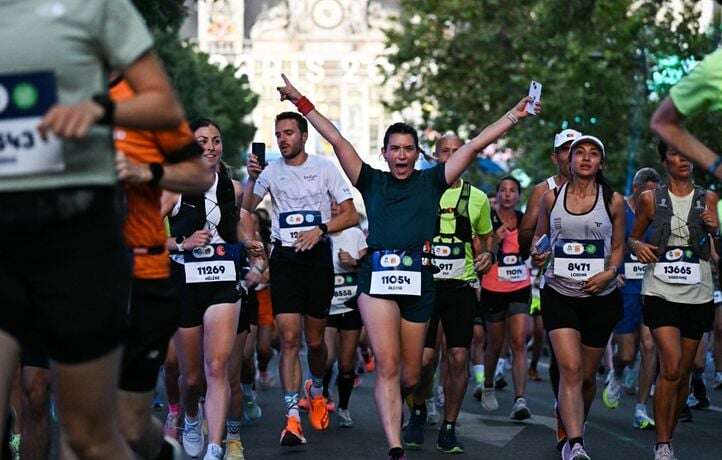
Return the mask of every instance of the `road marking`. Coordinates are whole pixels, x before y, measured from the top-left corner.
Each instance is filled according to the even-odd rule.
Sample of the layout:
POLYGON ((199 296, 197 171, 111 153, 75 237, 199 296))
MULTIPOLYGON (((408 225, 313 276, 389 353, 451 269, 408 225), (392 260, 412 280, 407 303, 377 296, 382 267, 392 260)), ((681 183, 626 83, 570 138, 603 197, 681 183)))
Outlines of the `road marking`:
POLYGON ((456 430, 458 436, 475 441, 492 445, 499 448, 503 448, 529 425, 540 425, 548 428, 553 431, 556 426, 555 418, 537 415, 525 421, 515 421, 504 415, 492 415, 473 413, 461 411, 458 418, 459 423, 456 430))

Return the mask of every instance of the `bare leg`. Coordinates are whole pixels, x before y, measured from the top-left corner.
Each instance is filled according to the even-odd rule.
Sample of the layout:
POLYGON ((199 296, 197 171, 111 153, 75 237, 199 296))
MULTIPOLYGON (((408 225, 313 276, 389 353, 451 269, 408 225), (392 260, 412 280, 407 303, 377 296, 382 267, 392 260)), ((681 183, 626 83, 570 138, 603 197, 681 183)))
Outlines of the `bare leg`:
POLYGON ((46 459, 49 452, 49 439, 48 435, 50 430, 49 422, 50 370, 38 367, 26 366, 22 368, 22 392, 23 396, 22 413, 23 424, 22 435, 22 460, 46 459))
POLYGON ((513 363, 512 374, 515 391, 515 397, 523 397, 525 394, 527 379, 527 355, 526 344, 529 333, 529 315, 525 313, 512 315, 509 321, 509 326, 511 334, 511 347, 513 355, 513 363))
POLYGON ((558 399, 558 409, 569 439, 582 437, 584 416, 583 381, 583 353, 579 331, 568 328, 551 330, 549 334, 558 365, 560 376, 558 399))

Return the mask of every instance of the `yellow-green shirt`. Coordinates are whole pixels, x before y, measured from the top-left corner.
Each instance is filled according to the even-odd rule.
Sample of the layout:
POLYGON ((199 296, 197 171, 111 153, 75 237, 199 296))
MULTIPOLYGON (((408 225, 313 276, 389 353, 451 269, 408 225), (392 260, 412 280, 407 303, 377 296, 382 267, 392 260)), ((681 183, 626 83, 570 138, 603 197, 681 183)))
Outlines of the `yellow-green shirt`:
MULTIPOLYGON (((471 224, 473 234, 478 235, 484 235, 492 232, 492 225, 490 215, 490 204, 488 198, 484 192, 473 186, 471 186, 468 208, 468 213, 471 224)), ((445 191, 440 200, 439 206, 442 208, 455 208, 460 197, 462 186, 449 188, 445 191)), ((465 270, 462 278, 466 281, 472 281, 476 279, 476 276, 473 264, 473 249, 472 245, 467 243, 465 246, 465 270)), ((440 232, 446 234, 453 234, 455 231, 455 217, 451 214, 443 214, 440 218, 440 232)))
POLYGON ((722 111, 722 49, 710 54, 700 63, 684 78, 670 90, 670 96, 675 106, 679 112, 686 116, 701 110, 712 111, 722 111))

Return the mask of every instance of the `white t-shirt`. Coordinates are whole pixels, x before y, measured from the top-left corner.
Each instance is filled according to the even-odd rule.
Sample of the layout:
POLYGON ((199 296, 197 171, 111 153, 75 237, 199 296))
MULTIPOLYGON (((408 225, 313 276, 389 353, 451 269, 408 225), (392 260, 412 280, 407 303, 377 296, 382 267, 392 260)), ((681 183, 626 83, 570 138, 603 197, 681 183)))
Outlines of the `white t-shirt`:
POLYGON ((338 169, 331 161, 316 155, 308 155, 306 161, 298 166, 289 166, 282 158, 269 162, 256 181, 253 193, 261 199, 270 192, 272 203, 272 239, 281 240, 284 246, 291 246, 295 240, 295 233, 290 230, 303 231, 331 220, 331 203, 332 199, 339 203, 352 198, 351 190, 338 169), (279 225, 279 217, 283 217, 283 225, 279 225), (320 217, 315 214, 320 213, 320 217))
MULTIPOLYGON (((339 260, 338 254, 341 249, 349 253, 353 258, 359 260, 359 252, 367 248, 366 238, 363 232, 357 227, 351 227, 340 232, 329 235, 331 240, 334 271, 335 275, 353 272, 357 272, 357 269, 349 268, 342 265, 339 260)), ((345 313, 352 310, 343 304, 337 305, 332 303, 329 315, 345 313)))

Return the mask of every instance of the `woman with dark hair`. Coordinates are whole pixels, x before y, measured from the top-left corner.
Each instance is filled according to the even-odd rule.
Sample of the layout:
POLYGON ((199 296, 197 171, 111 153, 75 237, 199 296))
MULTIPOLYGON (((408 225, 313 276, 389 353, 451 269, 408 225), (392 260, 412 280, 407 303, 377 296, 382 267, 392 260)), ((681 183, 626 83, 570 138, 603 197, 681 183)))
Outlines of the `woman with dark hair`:
MULTIPOLYGON (((330 121, 316 110, 311 102, 296 89, 284 75, 285 86, 278 88, 283 100, 289 99, 332 146, 346 175, 362 194, 367 209, 369 226, 368 256, 361 260, 358 283, 358 305, 375 354, 378 373, 375 390, 376 404, 390 448, 390 459, 406 458, 401 443, 402 398, 409 394, 418 381, 421 368, 426 325, 432 312, 434 300, 433 276, 430 259, 431 241, 434 236, 440 198, 449 185, 455 183, 481 150, 501 136, 521 119, 528 116, 526 106, 529 98, 524 98, 502 117, 461 148, 447 162, 423 171, 414 170, 420 151, 416 129, 404 123, 395 123, 388 128, 384 137, 382 153, 391 171, 385 172, 374 169, 362 161, 354 148, 330 121)), ((490 254, 484 253, 480 262, 486 267, 490 262, 490 254)))
MULTIPOLYGON (((222 164, 223 145, 219 127, 210 119, 192 121, 191 126, 197 141, 204 150, 202 157, 215 173, 214 184, 202 195, 166 195, 165 200, 175 202, 169 216, 172 237, 168 244, 174 248, 172 274, 180 290, 181 308, 180 326, 174 339, 179 359, 182 404, 185 410, 185 420, 183 432, 183 446, 188 456, 197 457, 203 452, 202 412, 198 407, 204 380, 206 385, 205 412, 208 422, 208 449, 204 459, 209 460, 221 459, 223 455, 222 443, 230 404, 229 361, 237 332, 248 330, 247 320, 239 322, 240 306, 238 289, 239 273, 237 261, 241 258, 238 235, 240 184, 232 179, 229 170, 222 164)), ((240 450, 239 430, 241 420, 228 422, 229 439, 227 449, 240 450)))
POLYGON ((611 332, 622 316, 622 298, 617 286, 616 273, 623 259, 625 217, 623 197, 611 189, 601 172, 607 159, 603 143, 597 137, 584 135, 576 139, 570 146, 570 179, 560 189, 550 190, 542 197, 542 206, 534 238, 532 255, 535 265, 542 266, 551 255, 551 262, 545 272, 545 286, 541 293, 543 319, 560 371, 558 410, 568 438, 562 449, 562 460, 585 460, 590 458, 584 449, 583 426, 596 392, 595 375, 611 332), (548 246, 539 240, 548 238, 548 246))

